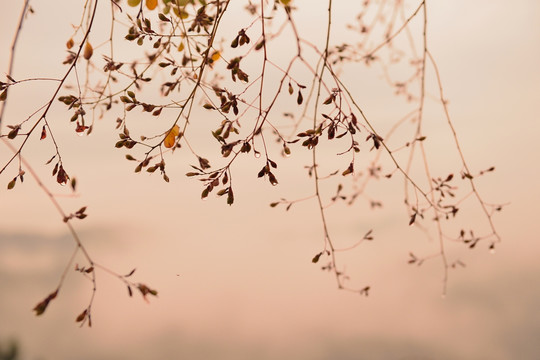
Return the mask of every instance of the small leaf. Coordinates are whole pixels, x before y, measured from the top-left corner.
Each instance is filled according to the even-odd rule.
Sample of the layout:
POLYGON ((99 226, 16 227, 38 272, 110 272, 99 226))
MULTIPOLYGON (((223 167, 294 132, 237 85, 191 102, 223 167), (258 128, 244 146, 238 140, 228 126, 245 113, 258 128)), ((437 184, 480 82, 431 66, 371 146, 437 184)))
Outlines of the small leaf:
POLYGON ((164 140, 164 146, 167 148, 172 148, 175 144, 176 138, 180 131, 179 127, 176 125, 174 125, 172 129, 169 131, 164 140))
POLYGON ((130 271, 127 275, 124 275, 124 277, 129 277, 133 275, 136 270, 136 268, 134 268, 134 269, 130 271))
POLYGON ((380 147, 380 143, 379 139, 375 134, 373 137, 374 147, 377 149, 381 148, 380 147))
POLYGON ((359 293, 361 294, 359 295, 365 295, 366 297, 370 295, 369 294, 370 286, 367 286, 362 289, 361 289, 359 293))
POLYGON ((57 182, 62 185, 65 185, 67 182, 69 178, 62 165, 60 165, 60 166, 57 173, 57 182))
POLYGON ((0 95, 0 101, 5 101, 7 97, 7 89, 5 89, 0 95))
POLYGON ((127 2, 129 6, 134 7, 138 6, 140 4, 141 0, 128 0, 127 2))
POLYGON ((92 57, 93 53, 93 48, 91 44, 87 41, 84 49, 83 56, 86 60, 88 60, 92 57))
POLYGON ((371 240, 369 241, 373 240, 373 236, 371 236, 371 235, 373 231, 371 228, 364 236, 365 241, 366 240, 371 240))
POLYGON ((18 134, 18 130, 19 132, 20 128, 18 125, 17 127, 14 127, 8 134, 8 138, 10 139, 14 139, 18 134))
POLYGON ((32 310, 36 312, 36 316, 38 316, 44 313, 50 302, 52 300, 57 297, 58 291, 59 290, 57 290, 47 296, 46 298, 36 305, 32 310))
POLYGON ((148 286, 139 283, 137 286, 138 289, 141 293, 144 299, 147 301, 146 295, 151 294, 149 295, 156 296, 157 296, 157 291, 149 288, 148 286))
POLYGON ((259 50, 263 47, 265 43, 265 39, 263 39, 255 46, 255 50, 259 50))
POLYGON ((86 318, 87 312, 89 310, 85 309, 84 311, 77 316, 76 321, 77 322, 81 322, 86 318))
POLYGON ((149 10, 153 10, 157 7, 158 3, 158 1, 156 0, 146 0, 146 6, 149 10))
POLYGON ((66 45, 67 49, 71 49, 74 45, 74 41, 73 38, 70 38, 66 43, 66 45))
POLYGON ((205 159, 207 158, 198 157, 200 167, 203 169, 209 169, 211 166, 209 160, 205 159))
POLYGON ((328 97, 323 103, 325 105, 331 104, 334 99, 334 96, 332 95, 328 97))
POLYGON ((322 255, 323 253, 321 252, 317 254, 312 258, 312 263, 317 263, 322 255))
POLYGON ((229 188, 228 192, 227 203, 228 205, 232 205, 234 202, 234 196, 232 188, 229 188))
POLYGON ((221 57, 221 55, 219 51, 214 52, 211 56, 211 60, 214 62, 218 61, 221 57))
POLYGON ((50 164, 54 159, 56 156, 56 154, 46 162, 46 165, 50 164))
POLYGON ((208 197, 209 191, 208 187, 207 189, 206 187, 201 194, 201 199, 203 199, 207 197, 208 197))
POLYGON ((270 183, 274 186, 276 186, 278 183, 278 181, 274 174, 270 172, 268 172, 268 175, 270 183))
POLYGON ((342 176, 345 176, 350 174, 353 173, 354 169, 354 165, 352 161, 346 170, 342 172, 342 176))
POLYGON ((289 156, 291 153, 291 152, 290 148, 286 145, 284 145, 283 150, 285 154, 285 155, 289 156))
POLYGON ((46 138, 47 134, 45 125, 43 125, 42 131, 41 133, 40 140, 42 140, 46 138))
POLYGON ((87 60, 91 60, 90 59, 94 53, 94 49, 90 43, 90 42, 87 41, 85 46, 84 47, 83 57, 87 60))
POLYGON ((8 183, 7 188, 9 190, 13 189, 16 183, 16 177, 8 183))
POLYGON ((227 189, 223 189, 217 192, 218 197, 219 196, 222 196, 226 194, 227 192, 228 194, 228 187, 227 189))

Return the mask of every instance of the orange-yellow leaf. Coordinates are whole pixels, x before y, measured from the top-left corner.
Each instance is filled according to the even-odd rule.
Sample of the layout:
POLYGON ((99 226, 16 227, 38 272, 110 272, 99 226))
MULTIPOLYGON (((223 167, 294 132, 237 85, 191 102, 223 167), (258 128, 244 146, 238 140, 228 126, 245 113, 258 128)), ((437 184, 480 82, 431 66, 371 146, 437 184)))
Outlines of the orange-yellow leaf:
POLYGON ((176 137, 179 135, 179 127, 176 125, 174 125, 172 129, 169 131, 164 140, 164 146, 167 148, 172 148, 175 144, 176 137))
POLYGON ((127 2, 129 6, 134 7, 138 6, 140 4, 141 0, 128 0, 127 2))
POLYGON ((212 61, 218 61, 221 57, 220 53, 221 52, 218 51, 214 52, 211 56, 212 61))
POLYGON ((69 50, 70 49, 74 46, 74 42, 73 38, 71 38, 67 41, 66 46, 69 50))
POLYGON ((153 10, 157 7, 158 1, 159 0, 146 0, 146 6, 149 10, 153 10))
POLYGON ((83 56, 86 60, 88 60, 92 57, 93 53, 93 49, 92 45, 88 42, 87 41, 84 49, 83 56))
POLYGON ((185 47, 183 42, 181 42, 178 47, 178 51, 180 52, 184 50, 184 46, 185 47))

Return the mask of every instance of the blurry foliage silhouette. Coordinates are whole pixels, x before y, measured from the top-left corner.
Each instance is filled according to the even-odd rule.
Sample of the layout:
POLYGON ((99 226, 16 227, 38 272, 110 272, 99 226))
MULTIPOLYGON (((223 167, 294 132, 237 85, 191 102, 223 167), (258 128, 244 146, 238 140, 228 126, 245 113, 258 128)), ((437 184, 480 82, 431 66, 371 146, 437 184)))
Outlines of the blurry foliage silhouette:
POLYGON ((475 183, 477 178, 494 170, 492 166, 480 171, 468 167, 451 120, 439 70, 429 46, 428 1, 378 0, 351 2, 325 1, 325 36, 315 43, 308 39, 295 19, 298 13, 309 11, 292 0, 88 0, 81 2, 81 15, 70 38, 57 40, 65 41, 64 76, 57 78, 44 76, 24 78, 24 69, 14 70, 17 43, 24 33, 24 19, 39 15, 26 0, 14 36, 6 78, 0 84, 2 143, 13 151, 12 157, 2 160, 0 174, 10 177, 2 192, 21 185, 28 173, 48 197, 73 236, 75 247, 56 288, 33 309, 40 316, 57 296, 78 255, 82 254, 85 266, 75 265, 75 271, 91 282, 93 289, 89 303, 76 318, 77 323, 91 325, 91 309, 96 290, 96 270, 117 277, 127 288, 129 297, 137 290, 145 299, 158 293, 146 284, 131 280, 135 270, 123 275, 99 263, 89 254, 76 230, 76 222, 87 218, 86 206, 68 214, 25 157, 28 142, 36 142, 51 155, 46 165, 57 183, 77 191, 77 183, 62 155, 62 138, 55 134, 48 120, 53 107, 65 115, 65 126, 80 135, 89 135, 98 125, 96 118, 116 122, 117 138, 110 151, 122 151, 136 173, 156 173, 169 183, 169 161, 180 152, 192 168, 186 175, 201 182, 201 199, 214 194, 233 206, 236 193, 243 191, 232 184, 239 174, 234 171, 237 159, 253 156, 253 171, 245 176, 266 179, 271 186, 279 185, 283 159, 300 154, 309 154, 305 171, 311 194, 272 202, 269 206, 289 210, 296 202, 310 202, 318 208, 322 242, 320 251, 307 257, 334 277, 338 288, 367 296, 372 288, 369 284, 351 285, 355 275, 346 273, 338 254, 374 240, 375 229, 366 228, 362 236, 352 243, 334 238, 327 212, 330 206, 346 206, 364 200, 374 210, 383 205, 368 189, 371 183, 397 177, 403 179, 405 212, 404 222, 436 235, 438 247, 436 253, 421 256, 413 253, 405 261, 418 265, 437 258, 442 264, 444 294, 450 269, 465 265, 459 258, 450 259, 445 250, 446 243, 462 243, 466 249, 482 246, 492 250, 500 240, 492 216, 503 207, 484 202, 475 183), (351 91, 351 79, 341 74, 374 67, 380 68, 396 96, 408 103, 410 111, 389 125, 379 123, 376 116, 367 116, 360 98, 351 91), (446 124, 460 167, 434 171, 427 155, 431 133, 426 129, 425 102, 439 102, 441 121, 446 124), (57 83, 46 104, 23 104, 28 116, 23 121, 2 116, 12 93, 21 87, 43 82, 57 83), (462 224, 460 208, 478 206, 488 230, 479 232, 462 224), (217 154, 204 155, 198 148, 201 140, 190 134, 201 128, 209 135, 203 142, 217 144, 217 154), (347 6, 357 14, 353 23, 344 23, 333 16, 335 6, 347 6), (333 38, 336 26, 351 34, 350 38, 333 38), (426 85, 430 80, 438 91, 437 96, 428 96, 426 85), (96 26, 109 31, 105 38, 96 26), (392 68, 401 69, 394 77, 392 68))
POLYGON ((20 358, 19 354, 20 354, 19 346, 17 342, 13 340, 12 340, 8 342, 0 342, 0 360, 16 360, 20 358))

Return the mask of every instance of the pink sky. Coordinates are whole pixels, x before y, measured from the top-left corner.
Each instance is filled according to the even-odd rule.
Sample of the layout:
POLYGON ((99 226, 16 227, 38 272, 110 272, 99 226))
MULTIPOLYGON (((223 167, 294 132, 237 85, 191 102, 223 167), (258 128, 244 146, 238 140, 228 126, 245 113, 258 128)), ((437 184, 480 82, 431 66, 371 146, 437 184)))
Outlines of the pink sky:
MULTIPOLYGON (((133 165, 123 159, 124 153, 113 148, 116 137, 113 119, 101 121, 91 137, 76 137, 71 130, 61 130, 67 116, 60 110, 55 113, 59 134, 65 137, 65 157, 79 181, 80 196, 61 201, 69 212, 87 204, 89 217, 76 226, 85 244, 98 261, 122 272, 137 267, 136 278, 160 290, 148 305, 138 297, 130 299, 123 284, 101 272, 93 312, 94 327, 79 329, 73 319, 87 304, 91 286, 72 272, 59 296, 40 319, 30 310, 55 287, 74 245, 67 230, 47 198, 30 178, 10 191, 4 190, 15 170, 0 175, 0 343, 11 338, 18 340, 25 359, 115 358, 262 359, 534 359, 539 354, 540 318, 536 307, 540 300, 538 246, 540 123, 540 4, 536 1, 461 1, 434 2, 430 7, 430 47, 439 64, 450 109, 466 158, 476 171, 495 165, 496 172, 479 180, 480 190, 489 203, 511 203, 495 220, 503 241, 492 256, 485 248, 469 251, 460 246, 449 250, 467 262, 467 268, 451 271, 446 299, 441 299, 441 263, 436 260, 419 267, 407 265, 408 252, 430 253, 437 249, 420 232, 407 226, 408 219, 399 194, 402 185, 374 187, 386 206, 375 213, 362 204, 331 209, 332 232, 341 239, 357 239, 373 227, 377 239, 342 257, 354 282, 373 286, 368 299, 336 290, 334 280, 310 261, 323 242, 314 203, 300 203, 288 212, 267 205, 281 198, 310 193, 311 182, 295 171, 306 163, 305 155, 280 160, 280 186, 274 187, 256 179, 257 165, 247 160, 238 164, 236 202, 231 208, 218 198, 200 201, 200 185, 182 175, 190 169, 179 153, 172 158, 168 185, 155 176, 133 174, 133 165)), ((70 17, 78 20, 78 4, 36 2, 22 34, 15 77, 42 73, 61 74, 65 40, 70 35, 70 17)), ((391 90, 377 89, 380 72, 351 84, 351 88, 364 96, 367 113, 383 118, 397 116, 384 94, 391 96, 391 90)), ((7 54, 21 5, 0 5, 0 49, 7 54)), ((5 119, 7 125, 29 114, 24 98, 48 97, 45 87, 12 98, 5 119)), ((321 31, 316 12, 302 18, 308 1, 298 1, 300 27, 316 38, 321 31)), ((32 143, 26 156, 43 175, 51 171, 41 166, 51 155, 32 143)), ((439 142, 434 147, 444 169, 449 154, 439 142)), ((336 7, 335 19, 350 19, 351 9, 336 7)), ((9 149, 0 145, 0 161, 9 158, 9 149)), ((7 69, 7 56, 0 58, 0 69, 7 69)), ((352 72, 344 78, 353 80, 356 73, 352 72)), ((337 31, 336 38, 350 34, 337 31)))

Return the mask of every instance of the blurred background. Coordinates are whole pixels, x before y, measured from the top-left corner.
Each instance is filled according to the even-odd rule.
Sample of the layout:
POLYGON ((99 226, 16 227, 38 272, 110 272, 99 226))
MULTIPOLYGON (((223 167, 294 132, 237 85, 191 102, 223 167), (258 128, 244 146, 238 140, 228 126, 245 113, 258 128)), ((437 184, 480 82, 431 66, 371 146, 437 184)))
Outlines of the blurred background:
MULTIPOLYGON (((407 226, 408 218, 402 200, 400 179, 395 179, 371 189, 385 206, 373 212, 365 203, 331 208, 331 234, 349 245, 373 228, 375 239, 342 256, 341 261, 351 278, 351 286, 371 286, 369 298, 337 290, 334 278, 310 262, 323 243, 318 210, 312 201, 295 204, 290 211, 267 206, 282 197, 293 198, 310 194, 312 184, 301 168, 310 162, 301 148, 293 149, 300 155, 280 160, 279 187, 255 178, 260 166, 247 159, 235 166, 235 204, 230 208, 223 199, 200 200, 200 184, 183 176, 190 168, 186 153, 178 153, 168 161, 169 184, 150 174, 133 174, 133 167, 114 146, 117 137, 114 118, 99 120, 91 137, 79 137, 67 126, 68 118, 62 108, 47 117, 62 139, 61 148, 69 173, 79 181, 77 197, 59 198, 68 213, 87 205, 89 217, 75 226, 89 252, 98 262, 124 274, 137 267, 134 277, 160 292, 147 303, 136 294, 130 299, 122 282, 98 271, 98 289, 93 308, 93 327, 79 328, 74 319, 87 305, 92 285, 71 271, 60 293, 40 318, 31 309, 54 289, 73 250, 73 240, 49 200, 30 177, 8 192, 4 187, 17 172, 15 167, 0 176, 0 358, 8 358, 16 347, 20 359, 256 359, 537 359, 540 354, 540 272, 538 231, 540 156, 540 4, 537 0, 503 1, 457 1, 432 2, 429 8, 429 50, 437 58, 450 111, 467 160, 476 172, 494 165, 497 171, 479 179, 478 186, 487 202, 510 204, 494 219, 503 241, 491 255, 485 246, 471 251, 463 247, 448 250, 468 266, 450 271, 446 297, 442 298, 442 264, 435 259, 419 267, 408 265, 409 251, 425 255, 437 251, 437 246, 416 229, 407 226)), ((62 75, 65 44, 80 16, 81 2, 35 1, 22 33, 13 76, 62 75)), ((376 70, 350 85, 361 96, 367 116, 384 119, 403 116, 402 107, 376 70)), ((1 129, 28 116, 29 103, 50 97, 50 84, 26 87, 11 99, 1 129)), ((9 48, 23 1, 0 4, 0 68, 7 72, 9 48)), ((304 33, 323 39, 324 29, 316 21, 325 17, 325 1, 297 1, 299 27, 304 33)), ((51 169, 42 165, 55 153, 35 141, 24 155, 45 178, 51 169)), ((349 3, 336 5, 335 22, 354 20, 357 10, 349 3)), ((352 31, 336 30, 336 42, 355 42, 352 31)), ((432 144, 444 170, 447 151, 442 144, 432 144)), ((3 164, 12 153, 2 144, 0 158, 3 164)), ((427 113, 427 118, 442 119, 440 110, 427 113)), ((344 78, 357 76, 353 69, 344 68, 344 78)), ((219 149, 202 144, 201 151, 210 153, 219 149)), ((465 220, 484 223, 485 218, 473 216, 465 220)), ((409 0, 408 10, 418 6, 409 0)))

